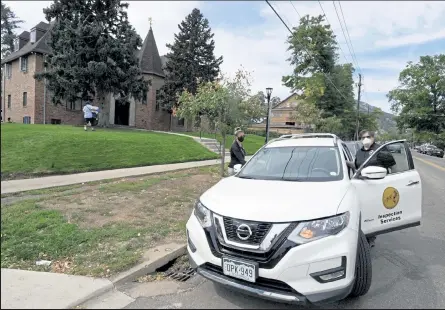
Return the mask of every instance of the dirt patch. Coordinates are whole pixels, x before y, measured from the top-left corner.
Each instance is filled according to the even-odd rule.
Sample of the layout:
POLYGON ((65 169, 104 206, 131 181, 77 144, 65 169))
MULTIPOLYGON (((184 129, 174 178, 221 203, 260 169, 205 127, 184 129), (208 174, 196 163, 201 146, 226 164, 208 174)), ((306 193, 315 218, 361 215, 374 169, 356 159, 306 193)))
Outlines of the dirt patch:
POLYGON ((91 188, 86 191, 79 192, 71 195, 45 200, 40 204, 45 208, 60 210, 70 222, 76 223, 83 228, 100 227, 112 223, 127 223, 137 227, 146 227, 148 223, 151 228, 164 229, 166 224, 170 226, 185 223, 196 200, 202 192, 218 181, 218 178, 211 174, 196 173, 187 174, 181 173, 157 176, 152 178, 124 179, 111 183, 91 188), (139 184, 146 184, 141 190, 139 184), (123 186, 126 190, 120 190, 123 186), (134 191, 134 187, 139 188, 134 191))
POLYGON ((197 198, 206 190, 220 180, 217 167, 206 167, 148 176, 120 179, 105 183, 86 184, 80 188, 62 191, 54 189, 39 196, 37 200, 20 200, 30 194, 17 195, 13 197, 19 201, 2 208, 2 268, 15 268, 94 276, 107 277, 129 268, 141 261, 144 252, 150 248, 162 243, 177 242, 186 242, 185 226, 197 198), (36 261, 42 259, 51 261, 50 266, 36 266, 36 261))

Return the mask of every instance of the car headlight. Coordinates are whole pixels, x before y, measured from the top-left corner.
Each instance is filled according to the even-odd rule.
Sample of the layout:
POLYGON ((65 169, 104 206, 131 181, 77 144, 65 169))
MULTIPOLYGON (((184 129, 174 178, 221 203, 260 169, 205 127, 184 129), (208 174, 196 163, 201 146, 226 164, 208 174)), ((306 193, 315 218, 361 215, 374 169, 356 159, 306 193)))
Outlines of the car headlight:
POLYGON ((320 239, 329 236, 338 234, 341 231, 348 225, 349 221, 349 211, 340 215, 324 219, 318 220, 309 221, 300 223, 297 226, 289 236, 288 239, 298 244, 306 243, 320 239))
POLYGON ((211 226, 211 214, 209 210, 199 201, 197 201, 195 205, 194 212, 195 215, 203 228, 206 228, 211 226))

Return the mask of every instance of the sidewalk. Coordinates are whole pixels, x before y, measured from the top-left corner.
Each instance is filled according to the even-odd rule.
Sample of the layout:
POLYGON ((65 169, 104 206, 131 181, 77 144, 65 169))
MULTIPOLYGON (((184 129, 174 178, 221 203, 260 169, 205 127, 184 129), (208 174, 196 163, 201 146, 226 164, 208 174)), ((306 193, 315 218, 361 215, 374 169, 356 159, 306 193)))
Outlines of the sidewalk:
MULTIPOLYGON (((183 163, 160 165, 147 166, 143 167, 127 168, 83 173, 67 175, 62 175, 20 180, 2 181, 1 184, 1 193, 4 194, 27 191, 76 184, 111 179, 152 174, 177 170, 216 165, 220 163, 220 159, 212 159, 214 160, 199 161, 183 163)), ((231 159, 227 156, 224 160, 228 163, 231 159)), ((250 158, 249 155, 246 160, 250 158)))
POLYGON ((62 274, 19 270, 13 269, 1 269, 1 309, 68 309, 76 306, 101 292, 103 293, 113 288, 113 283, 107 279, 99 279, 80 276, 75 276, 62 274))

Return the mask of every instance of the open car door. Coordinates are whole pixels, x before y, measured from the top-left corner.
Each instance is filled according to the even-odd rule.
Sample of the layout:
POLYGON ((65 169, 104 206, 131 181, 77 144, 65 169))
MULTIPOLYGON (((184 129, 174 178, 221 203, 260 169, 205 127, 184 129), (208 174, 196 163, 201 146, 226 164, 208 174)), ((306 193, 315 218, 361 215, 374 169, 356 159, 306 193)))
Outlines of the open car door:
POLYGON ((361 228, 365 235, 371 236, 420 225, 422 213, 422 187, 419 173, 415 170, 414 163, 411 153, 408 146, 404 140, 390 142, 383 145, 370 156, 365 162, 356 172, 351 180, 357 191, 361 208, 361 228), (387 163, 388 158, 393 158, 395 163, 388 168, 368 165, 376 160, 380 163, 387 163))

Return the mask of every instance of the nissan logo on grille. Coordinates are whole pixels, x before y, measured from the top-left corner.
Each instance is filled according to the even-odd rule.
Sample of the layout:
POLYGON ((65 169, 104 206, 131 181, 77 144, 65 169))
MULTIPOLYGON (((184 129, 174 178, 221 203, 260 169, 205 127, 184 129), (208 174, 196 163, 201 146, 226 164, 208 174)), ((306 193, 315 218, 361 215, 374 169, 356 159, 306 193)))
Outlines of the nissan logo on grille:
POLYGON ((237 228, 236 233, 239 239, 244 241, 249 239, 252 235, 252 231, 250 227, 246 224, 242 224, 237 228))

